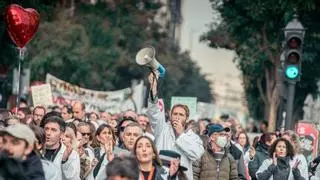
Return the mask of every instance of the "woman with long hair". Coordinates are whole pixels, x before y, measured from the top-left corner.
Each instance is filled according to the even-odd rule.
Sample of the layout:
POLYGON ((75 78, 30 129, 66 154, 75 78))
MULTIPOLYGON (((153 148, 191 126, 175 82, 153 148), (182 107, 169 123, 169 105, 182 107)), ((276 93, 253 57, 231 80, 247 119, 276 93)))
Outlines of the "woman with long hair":
POLYGON ((293 147, 289 141, 283 138, 279 138, 272 144, 269 150, 269 154, 270 158, 265 160, 260 167, 256 173, 257 179, 262 180, 300 180, 305 179, 301 176, 300 171, 301 167, 302 169, 302 165, 299 160, 294 160, 295 153, 293 147))
POLYGON ((239 135, 236 137, 237 142, 241 147, 244 155, 244 159, 246 174, 247 179, 251 179, 249 174, 248 165, 248 164, 250 160, 250 155, 252 156, 255 150, 253 146, 250 146, 250 143, 249 138, 246 132, 245 131, 241 131, 237 134, 239 135))
POLYGON ((118 148, 116 145, 116 137, 114 132, 111 126, 107 124, 102 124, 97 128, 93 142, 94 149, 94 153, 95 157, 98 161, 91 170, 91 171, 86 179, 89 180, 105 179, 105 169, 107 164, 111 161, 117 156, 127 155, 131 152, 118 148))
POLYGON ((179 164, 180 164, 178 159, 171 161, 169 170, 168 174, 162 166, 162 164, 158 154, 157 148, 156 148, 154 143, 153 142, 149 137, 145 136, 140 136, 137 140, 134 147, 134 154, 138 160, 139 166, 140 171, 139 180, 157 180, 174 179, 177 177, 177 173, 179 168, 179 164))

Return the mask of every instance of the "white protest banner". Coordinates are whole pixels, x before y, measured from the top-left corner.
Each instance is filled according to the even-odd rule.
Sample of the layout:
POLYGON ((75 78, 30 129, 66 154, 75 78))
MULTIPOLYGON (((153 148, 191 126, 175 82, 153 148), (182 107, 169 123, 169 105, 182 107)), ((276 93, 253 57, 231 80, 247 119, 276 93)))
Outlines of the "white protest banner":
POLYGON ((49 74, 47 74, 46 78, 46 82, 50 84, 52 89, 53 100, 55 104, 60 105, 71 104, 72 101, 79 100, 85 104, 87 112, 94 111, 106 111, 112 113, 119 113, 128 109, 136 110, 136 105, 132 97, 132 91, 130 87, 125 89, 114 91, 98 91, 82 88, 76 85, 74 85, 59 79, 49 74))
MULTIPOLYGON (((187 105, 190 111, 189 119, 193 119, 196 118, 197 113, 197 97, 182 97, 175 96, 171 97, 171 110, 172 108, 175 104, 180 104, 187 105)), ((196 120, 198 119, 194 119, 196 120)))
POLYGON ((52 97, 52 93, 50 84, 42 84, 44 85, 31 86, 32 97, 33 105, 34 107, 39 105, 47 107, 48 106, 52 105, 53 103, 52 97))

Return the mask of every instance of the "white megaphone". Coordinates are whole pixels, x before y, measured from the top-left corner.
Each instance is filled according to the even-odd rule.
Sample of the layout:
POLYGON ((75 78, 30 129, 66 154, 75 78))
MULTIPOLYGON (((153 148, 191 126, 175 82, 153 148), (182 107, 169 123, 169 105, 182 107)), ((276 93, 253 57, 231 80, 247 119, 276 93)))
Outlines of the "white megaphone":
POLYGON ((156 59, 155 56, 155 49, 151 46, 149 46, 142 49, 137 53, 136 58, 136 63, 143 66, 147 66, 154 70, 157 70, 159 73, 159 77, 164 77, 165 75, 166 70, 165 69, 156 59))

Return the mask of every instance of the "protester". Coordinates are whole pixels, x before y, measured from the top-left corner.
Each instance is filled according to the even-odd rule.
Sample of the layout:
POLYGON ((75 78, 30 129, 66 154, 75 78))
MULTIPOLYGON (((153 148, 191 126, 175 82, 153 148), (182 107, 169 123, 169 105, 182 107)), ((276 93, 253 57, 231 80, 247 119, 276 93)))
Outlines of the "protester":
POLYGON ((117 141, 118 147, 123 148, 124 146, 123 141, 123 137, 124 131, 127 125, 134 122, 136 122, 132 120, 134 119, 125 119, 121 120, 118 124, 117 129, 118 143, 117 141))
POLYGON ((123 149, 125 149, 131 152, 133 152, 136 141, 139 137, 143 135, 143 131, 139 124, 135 123, 131 123, 127 125, 124 131, 123 137, 124 143, 123 149))
POLYGON ((252 146, 250 149, 250 143, 249 138, 246 132, 245 131, 241 131, 243 132, 240 132, 237 138, 237 142, 241 147, 242 148, 241 151, 243 152, 244 156, 244 158, 245 162, 249 162, 250 158, 249 159, 249 154, 250 150, 253 151, 254 149, 252 146))
POLYGON ((181 156, 181 164, 189 169, 186 174, 189 179, 193 179, 192 166, 192 162, 200 159, 204 151, 200 137, 191 130, 185 131, 185 125, 189 116, 189 109, 187 106, 179 104, 174 106, 171 111, 170 118, 170 122, 166 123, 165 116, 161 113, 157 104, 157 79, 152 72, 149 76, 149 81, 152 90, 150 94, 150 100, 148 104, 148 109, 147 113, 150 119, 150 122, 154 131, 155 140, 156 144, 158 150, 172 150, 178 152, 181 156))
POLYGON ((113 148, 113 153, 117 155, 118 156, 120 156, 121 153, 126 154, 130 154, 130 152, 126 150, 122 149, 118 148, 120 147, 115 146, 116 141, 116 137, 114 132, 113 131, 111 126, 106 124, 101 124, 103 125, 100 125, 96 132, 95 137, 97 143, 98 143, 94 149, 95 158, 100 159, 105 152, 105 144, 112 144, 113 148))
POLYGON ((2 151, 5 151, 8 155, 10 157, 18 159, 22 161, 22 167, 27 179, 38 180, 44 180, 45 178, 44 172, 41 163, 40 159, 33 150, 34 150, 34 145, 36 138, 34 133, 27 125, 21 124, 16 124, 7 127, 1 130, 2 135, 3 139, 2 151))
POLYGON ((254 152, 255 154, 255 149, 252 145, 251 147, 250 144, 249 138, 246 132, 244 131, 242 131, 238 134, 237 139, 237 143, 241 146, 242 150, 244 156, 243 157, 245 165, 246 174, 246 178, 249 179, 250 179, 249 171, 248 168, 248 164, 250 160, 250 156, 253 156, 254 152))
POLYGON ((95 135, 95 140, 93 142, 98 143, 94 149, 95 158, 99 161, 92 168, 90 173, 86 179, 88 180, 93 179, 97 180, 98 179, 105 179, 105 169, 107 164, 115 157, 122 156, 126 156, 130 154, 130 152, 119 148, 119 147, 115 146, 116 144, 116 138, 114 132, 112 131, 112 127, 106 124, 101 124, 98 128, 95 135))
POLYGON ((230 153, 225 149, 227 144, 227 137, 225 132, 230 130, 229 128, 225 128, 219 124, 212 124, 208 126, 207 131, 209 137, 209 141, 207 151, 203 155, 199 164, 199 167, 195 168, 195 172, 193 178, 196 180, 201 179, 208 180, 213 179, 234 180, 238 180, 238 174, 236 164, 236 162, 230 153))
POLYGON ((162 164, 159 158, 158 152, 155 146, 150 138, 146 136, 142 136, 137 139, 133 151, 139 163, 140 175, 139 173, 140 178, 138 179, 143 180, 162 180, 173 179, 175 176, 177 172, 179 166, 179 162, 176 158, 176 160, 172 160, 171 165, 172 166, 169 170, 168 174, 162 166, 162 164))
POLYGON ((72 122, 73 120, 73 114, 72 107, 70 105, 67 105, 63 106, 61 111, 61 115, 64 121, 68 123, 68 122, 72 122))
POLYGON ((223 123, 224 127, 229 129, 229 131, 226 131, 227 142, 226 149, 233 157, 236 161, 237 165, 238 178, 242 180, 245 180, 246 178, 246 170, 244 160, 244 155, 242 149, 242 148, 240 145, 233 141, 234 140, 236 139, 236 131, 235 124, 234 120, 227 120, 227 121, 223 123))
POLYGON ((33 111, 33 121, 36 125, 40 126, 41 121, 43 117, 46 113, 46 109, 42 106, 36 106, 33 111))
POLYGON ((85 104, 79 101, 75 101, 73 105, 72 104, 73 117, 85 122, 88 121, 88 120, 85 115, 86 114, 85 111, 85 104))
POLYGON ((48 180, 60 180, 62 179, 61 174, 59 170, 60 167, 59 167, 55 165, 50 161, 44 158, 43 153, 46 137, 45 138, 45 133, 43 129, 35 125, 32 125, 31 128, 33 131, 35 135, 36 139, 36 141, 34 145, 34 150, 39 157, 40 157, 43 170, 45 175, 45 179, 48 180))
POLYGON ((88 121, 95 121, 99 119, 99 115, 95 112, 91 112, 89 115, 88 119, 90 120, 88 121))
POLYGON ((262 133, 266 133, 268 130, 268 122, 266 121, 260 121, 259 126, 259 131, 262 133))
POLYGON ((301 149, 299 140, 299 136, 292 131, 286 131, 282 136, 282 138, 287 139, 292 145, 294 149, 295 154, 294 159, 294 160, 298 160, 301 164, 302 169, 299 169, 302 177, 305 177, 303 178, 308 179, 308 166, 307 161, 305 157, 301 152, 301 149))
POLYGON ((293 160, 294 156, 294 151, 293 147, 289 141, 285 139, 281 138, 279 138, 274 142, 270 148, 269 153, 269 159, 265 160, 259 168, 256 174, 257 179, 262 180, 275 180, 277 179, 282 180, 286 179, 287 180, 300 180, 305 179, 301 176, 299 168, 300 169, 302 168, 301 164, 299 160, 293 160))
POLYGON ((28 180, 28 178, 25 173, 22 163, 20 160, 14 158, 8 157, 7 153, 1 152, 0 153, 0 180, 28 180))
POLYGON ((256 180, 256 174, 255 174, 264 161, 265 160, 269 158, 269 154, 268 150, 269 148, 273 143, 276 139, 276 134, 274 133, 265 133, 261 136, 254 153, 252 155, 251 153, 250 160, 248 165, 249 173, 250 175, 252 180, 256 180))
POLYGON ((86 152, 90 158, 91 159, 95 158, 94 157, 94 151, 92 147, 91 148, 90 143, 93 139, 93 133, 94 135, 93 129, 88 122, 79 122, 81 123, 77 124, 77 130, 81 133, 82 137, 83 147, 86 152))
POLYGON ((72 146, 67 147, 62 143, 60 141, 63 137, 66 127, 65 122, 59 117, 53 116, 46 119, 44 125, 44 129, 46 138, 45 147, 46 147, 44 157, 53 162, 57 166, 61 168, 62 180, 80 180, 80 159, 78 154, 73 150, 72 146))
POLYGON ((100 119, 106 121, 104 122, 109 122, 111 119, 111 115, 107 112, 100 112, 100 119))
POLYGON ((108 180, 138 180, 139 178, 139 165, 135 158, 133 157, 116 157, 115 159, 110 162, 107 166, 107 174, 108 180))
POLYGON ((152 134, 153 133, 152 130, 148 116, 145 114, 139 114, 137 117, 137 123, 141 126, 144 131, 152 134))
MULTIPOLYGON (((22 107, 18 109, 17 115, 20 120, 23 121, 26 116, 27 115, 31 114, 30 108, 28 107, 22 107)), ((14 113, 16 113, 15 111, 14 113)))

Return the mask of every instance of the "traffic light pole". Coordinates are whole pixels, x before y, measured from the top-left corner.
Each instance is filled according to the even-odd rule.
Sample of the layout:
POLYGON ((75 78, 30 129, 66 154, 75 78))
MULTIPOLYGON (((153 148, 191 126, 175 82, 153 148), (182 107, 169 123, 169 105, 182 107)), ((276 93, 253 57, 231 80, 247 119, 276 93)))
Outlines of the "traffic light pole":
POLYGON ((285 126, 285 130, 293 130, 293 117, 292 119, 293 113, 293 107, 295 92, 295 88, 296 82, 294 81, 289 81, 287 85, 288 95, 288 97, 286 105, 286 115, 285 126))

